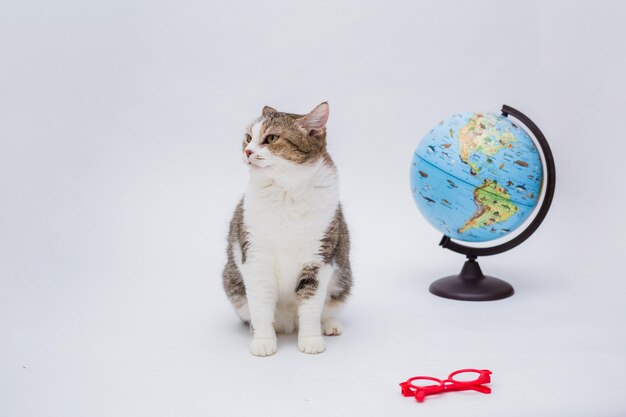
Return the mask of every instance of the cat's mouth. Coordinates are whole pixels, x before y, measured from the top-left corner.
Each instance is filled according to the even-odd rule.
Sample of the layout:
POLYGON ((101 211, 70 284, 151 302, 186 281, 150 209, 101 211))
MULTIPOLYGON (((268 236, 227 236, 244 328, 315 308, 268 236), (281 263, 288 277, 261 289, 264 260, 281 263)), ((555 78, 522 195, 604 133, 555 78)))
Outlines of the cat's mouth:
POLYGON ((268 165, 265 159, 263 158, 251 158, 247 160, 249 161, 248 162, 251 167, 258 168, 266 168, 268 165))

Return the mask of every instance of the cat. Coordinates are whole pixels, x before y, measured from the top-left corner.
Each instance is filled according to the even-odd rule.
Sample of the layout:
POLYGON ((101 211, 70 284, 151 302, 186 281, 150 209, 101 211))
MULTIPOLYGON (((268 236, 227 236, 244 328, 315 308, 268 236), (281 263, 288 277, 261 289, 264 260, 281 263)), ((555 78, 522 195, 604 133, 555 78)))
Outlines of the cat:
POLYGON ((252 337, 249 350, 255 356, 269 356, 277 351, 276 333, 290 333, 298 329, 298 349, 304 353, 315 354, 325 351, 325 343, 322 335, 341 335, 344 325, 334 316, 351 293, 352 275, 349 258, 350 237, 339 200, 337 170, 326 149, 326 125, 329 114, 329 103, 323 102, 306 115, 284 113, 267 106, 263 108, 261 116, 248 127, 243 140, 243 159, 250 171, 250 180, 244 196, 236 207, 228 233, 227 262, 223 272, 223 285, 228 298, 242 320, 250 326, 252 337))

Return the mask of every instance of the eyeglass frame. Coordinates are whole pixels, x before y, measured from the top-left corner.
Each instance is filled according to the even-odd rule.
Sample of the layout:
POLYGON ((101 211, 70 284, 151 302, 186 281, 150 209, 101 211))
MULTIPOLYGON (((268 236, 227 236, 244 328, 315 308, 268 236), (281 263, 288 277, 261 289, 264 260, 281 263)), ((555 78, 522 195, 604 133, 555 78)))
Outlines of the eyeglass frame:
POLYGON ((426 396, 429 395, 453 391, 474 390, 486 394, 491 394, 491 388, 483 385, 491 382, 491 371, 485 369, 481 370, 475 369, 462 369, 453 372, 444 380, 437 378, 426 376, 418 376, 410 378, 406 381, 399 384, 401 388, 402 395, 406 397, 415 397, 417 402, 423 402, 426 396), (479 373, 479 375, 475 380, 463 381, 455 380, 454 376, 464 373, 471 373, 479 373), (425 380, 434 382, 437 384, 420 386, 412 383, 417 380, 425 380))

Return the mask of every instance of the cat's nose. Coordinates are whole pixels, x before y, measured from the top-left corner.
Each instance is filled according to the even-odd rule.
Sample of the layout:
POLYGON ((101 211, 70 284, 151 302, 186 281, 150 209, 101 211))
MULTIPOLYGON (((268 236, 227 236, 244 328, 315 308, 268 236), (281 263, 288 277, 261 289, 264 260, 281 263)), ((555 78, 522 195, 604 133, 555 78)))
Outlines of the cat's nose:
POLYGON ((253 153, 254 152, 248 149, 246 149, 245 152, 246 156, 249 157, 250 157, 251 153, 252 155, 253 153))

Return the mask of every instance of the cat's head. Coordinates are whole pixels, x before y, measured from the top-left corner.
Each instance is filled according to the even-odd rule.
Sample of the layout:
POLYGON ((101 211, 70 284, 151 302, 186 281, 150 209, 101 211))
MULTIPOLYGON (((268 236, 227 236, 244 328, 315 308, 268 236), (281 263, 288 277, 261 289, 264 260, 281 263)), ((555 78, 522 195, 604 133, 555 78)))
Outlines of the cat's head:
POLYGON ((312 111, 305 115, 300 115, 280 112, 270 107, 265 106, 260 117, 248 127, 243 140, 243 154, 244 162, 251 167, 252 172, 259 173, 265 176, 280 176, 299 167, 310 166, 321 160, 330 160, 326 151, 326 125, 329 114, 329 105, 325 102, 315 107, 312 111))

